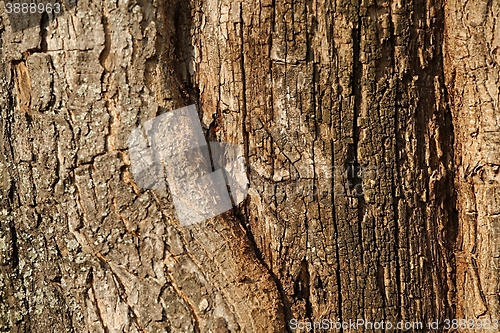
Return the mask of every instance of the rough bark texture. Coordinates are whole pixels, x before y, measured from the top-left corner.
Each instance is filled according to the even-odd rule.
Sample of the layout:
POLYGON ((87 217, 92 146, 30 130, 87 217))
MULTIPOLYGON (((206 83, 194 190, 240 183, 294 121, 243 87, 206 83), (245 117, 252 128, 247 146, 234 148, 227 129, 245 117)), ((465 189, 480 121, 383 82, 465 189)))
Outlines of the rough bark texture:
POLYGON ((500 262, 500 128, 499 106, 500 26, 498 20, 500 13, 500 3, 493 1, 481 1, 469 2, 452 0, 446 4, 447 39, 446 37, 446 77, 449 90, 456 135, 455 146, 457 175, 456 182, 458 195, 459 221, 460 230, 457 242, 457 291, 458 301, 457 316, 463 318, 476 318, 494 320, 500 317, 499 284, 500 262))
POLYGON ((362 318, 368 321, 429 320, 452 316, 453 262, 450 254, 455 226, 453 215, 453 191, 449 191, 453 180, 450 117, 446 108, 441 66, 442 10, 439 3, 387 3, 345 1, 337 3, 303 2, 271 3, 267 14, 263 3, 260 16, 247 18, 248 30, 243 31, 243 40, 248 42, 248 52, 243 52, 246 77, 246 112, 250 164, 263 181, 255 186, 247 211, 250 228, 265 262, 278 280, 284 303, 290 317, 317 320, 327 317, 344 320, 362 318), (360 166, 369 170, 361 177, 353 176, 352 169, 360 166), (267 32, 262 28, 268 16, 272 18, 267 32), (258 72, 264 62, 269 70, 258 72), (364 190, 359 196, 359 182, 364 190))
POLYGON ((322 0, 227 0, 110 1, 80 0, 59 18, 36 14, 40 24, 14 32, 5 13, 0 20, 1 65, 0 172, 0 332, 288 332, 291 318, 306 321, 363 319, 367 321, 428 321, 467 317, 498 316, 498 244, 498 138, 497 23, 498 4, 484 0, 483 16, 455 1, 427 0, 322 0), (187 228, 179 225, 169 192, 139 189, 132 176, 126 139, 135 127, 160 114, 195 102, 208 139, 243 145, 251 187, 247 199, 231 212, 187 228), (459 195, 455 210, 455 178, 459 195), (442 46, 447 43, 446 69, 442 46), (454 256, 457 235, 460 256, 454 256))
POLYGON ((184 229, 174 221, 175 213, 167 193, 144 192, 136 187, 131 176, 127 151, 127 139, 132 129, 166 109, 175 109, 190 101, 181 88, 181 65, 188 62, 180 57, 190 44, 188 39, 190 10, 184 2, 152 3, 148 2, 128 3, 79 1, 75 11, 36 28, 14 33, 6 26, 2 30, 2 105, 6 106, 2 111, 2 331, 35 332, 236 332, 281 332, 285 326, 280 298, 270 273, 258 262, 243 229, 231 214, 184 229))

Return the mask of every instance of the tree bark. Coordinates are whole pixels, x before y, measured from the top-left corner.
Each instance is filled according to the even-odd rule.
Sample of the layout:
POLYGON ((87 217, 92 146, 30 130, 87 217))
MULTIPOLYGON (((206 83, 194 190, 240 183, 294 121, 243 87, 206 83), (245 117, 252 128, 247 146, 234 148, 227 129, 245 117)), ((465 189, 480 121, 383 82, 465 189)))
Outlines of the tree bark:
POLYGON ((270 274, 255 257, 244 230, 230 213, 192 228, 181 228, 174 220, 175 214, 168 194, 138 189, 131 175, 126 139, 135 127, 166 109, 182 106, 190 99, 182 89, 181 66, 189 62, 180 58, 190 44, 180 36, 189 31, 190 10, 184 2, 154 3, 148 2, 128 3, 80 1, 74 10, 51 21, 39 16, 42 25, 17 32, 11 31, 5 17, 2 29, 2 105, 6 106, 2 112, 2 330, 8 332, 199 332, 252 331, 279 332, 285 327, 280 298, 270 274))
MULTIPOLYGON (((484 0, 479 13, 455 0, 397 1, 233 0, 101 1, 64 1, 65 14, 21 16, 24 29, 13 29, 12 16, 3 13, 0 20, 1 70, 0 167, 0 332, 293 332, 292 322, 318 322, 322 320, 423 323, 412 331, 431 331, 427 323, 457 318, 497 318, 498 312, 496 222, 498 218, 498 134, 496 118, 498 98, 496 28, 497 4, 484 0), (170 191, 142 189, 134 177, 127 139, 133 130, 163 113, 195 103, 207 141, 222 141, 243 146, 250 184, 247 199, 232 210, 201 223, 180 226, 170 191)), ((372 332, 378 329, 346 327, 343 332, 372 332)))
POLYGON ((458 298, 457 317, 480 319, 489 321, 498 320, 500 313, 499 291, 500 209, 500 174, 500 126, 498 106, 499 100, 499 54, 500 40, 497 33, 500 27, 497 21, 500 11, 499 3, 486 1, 477 1, 473 4, 459 1, 448 1, 446 8, 447 35, 446 42, 446 78, 450 93, 450 103, 453 113, 453 120, 455 128, 456 182, 458 197, 457 203, 459 215, 459 236, 457 240, 457 294, 458 298))

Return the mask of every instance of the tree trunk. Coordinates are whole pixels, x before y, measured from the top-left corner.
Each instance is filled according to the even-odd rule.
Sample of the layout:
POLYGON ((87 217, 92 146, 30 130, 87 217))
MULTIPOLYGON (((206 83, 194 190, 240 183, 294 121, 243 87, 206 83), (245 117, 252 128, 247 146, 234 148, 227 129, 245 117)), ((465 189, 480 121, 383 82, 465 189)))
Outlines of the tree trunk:
MULTIPOLYGON (((319 1, 183 0, 154 1, 64 0, 63 14, 3 14, 0 23, 1 64, 0 173, 0 332, 304 332, 307 323, 330 319, 334 324, 352 321, 407 323, 413 331, 432 331, 428 324, 439 320, 443 331, 446 318, 498 318, 497 227, 499 210, 497 105, 498 101, 496 23, 498 4, 485 0, 479 14, 456 1, 377 1, 365 0, 319 1), (181 225, 171 191, 160 187, 146 188, 138 181, 129 145, 131 133, 159 115, 195 103, 206 140, 242 146, 250 184, 247 198, 233 209, 200 223, 181 225)), ((345 332, 372 332, 381 330, 365 325, 337 330, 345 332)))
POLYGON ((455 129, 456 182, 458 197, 457 203, 459 214, 459 236, 457 240, 457 295, 458 299, 457 318, 476 318, 490 322, 497 321, 500 317, 499 283, 500 263, 500 135, 499 90, 500 40, 498 34, 500 25, 497 21, 500 14, 500 3, 488 1, 477 1, 470 3, 452 0, 448 2, 446 8, 447 35, 446 42, 446 79, 450 94, 450 101, 455 129))

